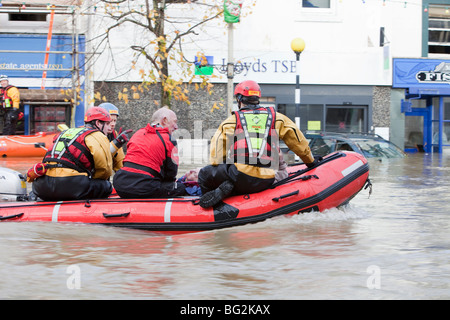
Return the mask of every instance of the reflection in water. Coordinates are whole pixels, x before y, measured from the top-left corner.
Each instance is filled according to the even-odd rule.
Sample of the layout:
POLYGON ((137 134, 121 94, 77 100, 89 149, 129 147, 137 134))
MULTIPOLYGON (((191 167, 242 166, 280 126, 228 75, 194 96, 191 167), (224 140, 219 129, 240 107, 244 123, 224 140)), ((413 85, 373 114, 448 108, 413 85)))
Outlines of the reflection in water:
MULTIPOLYGON (((0 269, 8 271, 8 276, 0 278, 0 298, 5 299, 284 299, 450 299, 450 238, 448 234, 450 205, 445 199, 449 190, 450 156, 416 154, 403 159, 370 162, 373 193, 369 196, 367 189, 353 199, 349 206, 320 213, 313 212, 291 217, 279 217, 255 224, 212 231, 170 236, 133 230, 78 224, 28 223, 0 223, 0 269), (69 289, 67 282, 71 275, 68 268, 74 265, 79 267, 80 289, 69 289), (380 289, 368 289, 368 281, 374 266, 380 269, 380 289)), ((34 160, 24 164, 2 159, 0 164, 24 172, 34 160)))

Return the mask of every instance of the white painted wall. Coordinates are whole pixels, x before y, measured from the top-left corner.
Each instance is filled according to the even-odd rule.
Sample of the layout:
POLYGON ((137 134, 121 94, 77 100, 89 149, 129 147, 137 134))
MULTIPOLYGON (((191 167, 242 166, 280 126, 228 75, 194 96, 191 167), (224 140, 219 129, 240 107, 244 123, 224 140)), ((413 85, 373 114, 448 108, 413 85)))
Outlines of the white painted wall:
MULTIPOLYGON (((389 44, 388 57, 421 57, 421 25, 423 9, 421 0, 398 1, 394 0, 331 0, 332 9, 300 8, 301 0, 244 0, 241 22, 234 25, 234 62, 241 62, 246 68, 244 72, 235 76, 235 82, 250 78, 262 83, 292 83, 295 78, 295 56, 290 47, 291 40, 297 37, 303 38, 307 45, 301 56, 301 84, 368 85, 391 85, 392 65, 387 69, 383 68, 384 49, 379 46, 379 35, 380 27, 384 27, 389 44)), ((132 44, 146 44, 151 40, 144 37, 138 28, 122 27, 111 34, 112 55, 105 49, 101 56, 96 55, 93 71, 87 77, 92 81, 106 80, 115 81, 141 81, 138 69, 150 67, 142 61, 131 69, 132 51, 128 48, 132 44)), ((227 60, 228 41, 226 24, 221 19, 210 23, 200 30, 200 35, 186 38, 183 49, 192 62, 198 51, 214 57, 214 63, 222 63, 223 59, 227 60)), ((79 32, 88 34, 88 38, 92 38, 105 30, 109 22, 102 14, 102 8, 98 7, 93 17, 93 1, 85 1, 78 23, 79 32)), ((27 25, 5 21, 6 14, 0 14, 1 31, 11 33, 17 32, 46 33, 48 25, 32 23, 27 25)), ((191 10, 189 5, 178 5, 168 16, 188 22, 193 17, 199 17, 203 12, 191 10)), ((71 22, 70 15, 57 17, 54 32, 70 33, 71 22)), ((227 82, 226 77, 214 71, 219 77, 211 78, 211 82, 227 82)), ((173 74, 177 73, 180 66, 173 62, 171 69, 173 74)), ((139 9, 141 0, 129 2, 139 9)), ((88 45, 88 51, 95 47, 88 45)), ((204 0, 207 4, 214 0, 204 0)))

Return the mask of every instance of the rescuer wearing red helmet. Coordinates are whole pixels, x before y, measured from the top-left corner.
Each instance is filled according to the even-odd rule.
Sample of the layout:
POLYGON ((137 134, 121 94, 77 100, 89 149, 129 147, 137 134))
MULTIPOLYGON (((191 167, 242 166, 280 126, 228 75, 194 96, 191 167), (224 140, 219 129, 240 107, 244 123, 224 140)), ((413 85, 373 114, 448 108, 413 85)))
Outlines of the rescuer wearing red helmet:
POLYGON ((222 199, 231 194, 245 194, 259 192, 268 188, 273 184, 276 172, 279 168, 279 151, 278 142, 280 137, 292 151, 299 156, 308 167, 312 167, 317 163, 312 154, 307 140, 295 124, 286 116, 275 111, 274 107, 265 107, 258 105, 261 94, 260 86, 255 81, 247 80, 236 85, 234 94, 240 110, 235 112, 221 124, 211 140, 210 149, 210 165, 201 169, 198 176, 198 181, 203 194, 199 203, 204 209, 219 204, 222 199))
POLYGON ((112 186, 109 179, 112 174, 112 157, 110 149, 110 143, 106 135, 110 130, 110 124, 111 118, 109 112, 99 107, 91 107, 86 111, 84 119, 85 123, 84 127, 68 129, 56 136, 53 144, 44 157, 37 178, 29 173, 26 181, 33 182, 32 188, 34 194, 41 199, 48 201, 106 198, 112 193, 112 186))

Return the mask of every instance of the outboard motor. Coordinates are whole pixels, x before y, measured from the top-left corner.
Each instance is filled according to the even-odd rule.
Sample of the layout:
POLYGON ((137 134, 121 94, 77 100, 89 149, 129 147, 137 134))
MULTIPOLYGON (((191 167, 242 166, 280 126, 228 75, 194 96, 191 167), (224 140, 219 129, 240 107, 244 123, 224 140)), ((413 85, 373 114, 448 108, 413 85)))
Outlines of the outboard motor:
POLYGON ((0 167, 0 202, 11 201, 25 201, 27 198, 27 191, 26 180, 24 176, 20 173, 16 171, 6 168, 0 167))

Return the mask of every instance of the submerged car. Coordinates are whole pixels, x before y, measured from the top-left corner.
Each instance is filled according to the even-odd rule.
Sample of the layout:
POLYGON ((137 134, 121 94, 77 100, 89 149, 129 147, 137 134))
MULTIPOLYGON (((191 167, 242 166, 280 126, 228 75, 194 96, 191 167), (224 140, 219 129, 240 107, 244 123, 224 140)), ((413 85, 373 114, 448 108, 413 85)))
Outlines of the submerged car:
MULTIPOLYGON (((366 158, 400 158, 405 157, 406 154, 398 147, 394 144, 378 135, 365 133, 360 134, 350 133, 306 133, 305 136, 308 140, 312 153, 316 156, 324 156, 330 153, 341 150, 352 151, 362 154, 366 158)), ((281 143, 280 147, 285 154, 288 151, 287 146, 281 143)))

